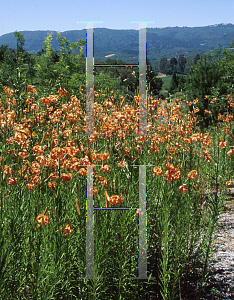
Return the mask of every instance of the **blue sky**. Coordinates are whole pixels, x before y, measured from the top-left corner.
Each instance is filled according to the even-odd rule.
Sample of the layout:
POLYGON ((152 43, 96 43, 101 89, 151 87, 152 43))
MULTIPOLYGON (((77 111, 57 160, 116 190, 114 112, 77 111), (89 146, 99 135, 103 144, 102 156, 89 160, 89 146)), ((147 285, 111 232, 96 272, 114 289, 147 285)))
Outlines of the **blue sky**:
POLYGON ((89 0, 68 0, 64 1, 58 0, 0 0, 0 36, 9 32, 29 30, 51 30, 60 31, 86 29, 86 23, 77 23, 77 21, 103 21, 103 23, 96 23, 93 27, 103 27, 113 29, 139 29, 139 24, 129 22, 134 21, 154 21, 154 23, 148 23, 146 28, 153 27, 163 27, 186 26, 190 27, 211 25, 223 23, 234 23, 234 0, 157 0, 134 0, 111 0, 103 0, 99 1, 89 0))

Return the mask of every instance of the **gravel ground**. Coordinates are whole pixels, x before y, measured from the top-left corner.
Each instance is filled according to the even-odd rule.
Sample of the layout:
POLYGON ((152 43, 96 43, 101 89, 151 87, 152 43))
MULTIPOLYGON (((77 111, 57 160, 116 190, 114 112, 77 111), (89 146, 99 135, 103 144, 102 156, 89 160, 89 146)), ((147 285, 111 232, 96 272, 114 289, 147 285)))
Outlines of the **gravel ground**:
MULTIPOLYGON (((208 269, 210 270, 207 281, 202 290, 200 300, 234 299, 234 189, 231 189, 230 195, 232 196, 225 201, 225 211, 220 214, 218 221, 218 226, 214 234, 215 241, 212 245, 212 251, 210 256, 208 269)), ((190 284, 190 286, 186 293, 186 296, 182 297, 181 300, 191 300, 196 299, 196 287, 194 284, 190 284)))
POLYGON ((212 254, 210 259, 210 263, 211 273, 208 280, 208 284, 203 295, 201 299, 234 299, 234 197, 227 199, 232 202, 225 205, 226 211, 219 216, 218 227, 215 233, 215 237, 216 239, 213 245, 212 254))

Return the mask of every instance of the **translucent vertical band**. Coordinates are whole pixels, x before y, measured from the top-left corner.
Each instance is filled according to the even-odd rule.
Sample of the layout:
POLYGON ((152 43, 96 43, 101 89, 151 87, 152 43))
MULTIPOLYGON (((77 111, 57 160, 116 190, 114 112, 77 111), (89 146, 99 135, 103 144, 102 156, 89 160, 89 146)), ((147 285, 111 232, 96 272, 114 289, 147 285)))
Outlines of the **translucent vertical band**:
POLYGON ((146 166, 139 166, 139 207, 141 214, 140 212, 139 219, 139 262, 138 260, 139 268, 139 278, 146 279, 147 279, 147 235, 146 230, 147 226, 146 211, 146 166))
POLYGON ((94 65, 94 40, 93 27, 93 23, 103 23, 103 21, 77 21, 77 23, 87 23, 86 42, 86 134, 84 135, 93 135, 94 131, 94 77, 93 73, 94 65))
MULTIPOLYGON (((134 277, 131 279, 149 279, 147 276, 147 233, 146 229, 147 224, 146 211, 146 166, 144 165, 139 166, 139 208, 141 213, 139 215, 139 245, 138 268, 138 277, 134 277)), ((94 64, 94 50, 93 27, 93 22, 87 22, 86 45, 86 135, 94 135, 94 78, 93 74, 94 64)), ((139 98, 139 135, 147 135, 147 102, 146 73, 147 69, 146 60, 146 52, 147 48, 146 41, 146 22, 141 23, 139 21, 139 98)), ((94 277, 94 238, 93 197, 93 165, 87 167, 87 198, 86 207, 87 211, 86 228, 86 277, 80 279, 98 279, 94 277)), ((152 276, 151 279, 155 279, 152 276)))
POLYGON ((87 208, 86 231, 86 277, 89 278, 93 278, 94 276, 94 232, 93 211, 93 166, 87 166, 87 200, 86 204, 87 208))
POLYGON ((88 165, 87 168, 87 197, 86 208, 87 212, 86 223, 86 277, 82 277, 78 279, 99 279, 103 277, 94 277, 94 227, 93 206, 93 169, 94 165, 88 165))
POLYGON ((136 22, 132 21, 131 23, 139 23, 139 131, 138 135, 147 135, 147 92, 146 75, 147 69, 146 58, 147 52, 146 33, 146 29, 147 23, 154 23, 154 21, 140 22, 136 22))
POLYGON ((139 134, 142 135, 146 135, 147 133, 147 96, 146 77, 147 66, 146 63, 146 24, 142 23, 139 23, 139 134))
POLYGON ((87 41, 86 48, 86 134, 91 135, 93 134, 94 130, 94 81, 93 74, 94 62, 93 33, 93 23, 89 23, 87 24, 86 43, 87 41))
POLYGON ((139 245, 138 266, 138 277, 133 277, 130 279, 155 279, 155 277, 147 277, 147 226, 146 197, 146 166, 144 165, 139 165, 139 211, 140 209, 139 218, 139 245))
MULTIPOLYGON (((139 211, 140 209, 139 218, 139 228, 138 259, 138 277, 132 277, 129 279, 155 279, 155 277, 147 277, 147 227, 146 194, 146 165, 139 165, 139 211)), ((94 213, 93 215, 94 210, 112 210, 112 208, 103 208, 93 207, 93 169, 94 165, 87 165, 87 197, 86 208, 87 212, 86 223, 86 277, 81 277, 78 279, 100 279, 103 277, 94 277, 94 213)), ((122 208, 113 208, 113 210, 132 210, 133 208, 120 207, 122 208)))

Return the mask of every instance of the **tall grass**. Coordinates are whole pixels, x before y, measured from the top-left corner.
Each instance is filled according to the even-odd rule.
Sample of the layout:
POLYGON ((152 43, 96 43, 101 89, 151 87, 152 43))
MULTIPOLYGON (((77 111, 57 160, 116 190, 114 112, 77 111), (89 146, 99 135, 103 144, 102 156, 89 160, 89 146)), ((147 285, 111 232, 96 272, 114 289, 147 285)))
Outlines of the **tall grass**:
POLYGON ((85 136, 85 107, 84 103, 85 95, 80 91, 79 97, 69 95, 65 89, 60 89, 56 95, 39 95, 33 87, 29 86, 26 92, 16 99, 14 90, 6 89, 1 98, 1 112, 0 116, 1 128, 1 161, 0 258, 0 294, 2 299, 169 299, 179 299, 186 288, 187 279, 193 274, 200 283, 196 297, 199 298, 207 273, 211 244, 218 216, 223 204, 225 187, 233 182, 233 145, 232 118, 227 122, 220 121, 220 126, 202 134, 196 123, 196 113, 188 113, 180 101, 167 105, 158 100, 148 99, 148 137, 132 136, 138 129, 138 97, 134 97, 134 103, 126 103, 126 99, 116 97, 113 90, 109 95, 100 95, 95 91, 95 132, 101 136, 85 136), (136 165, 147 165, 146 179, 147 185, 147 243, 148 279, 130 279, 138 276, 138 252, 139 190, 139 169, 136 165), (86 213, 87 165, 95 165, 94 169, 94 279, 86 278, 86 213), (119 195, 114 199, 122 199, 119 203, 113 204, 114 195, 119 195), (17 107, 22 108, 18 113, 17 107))

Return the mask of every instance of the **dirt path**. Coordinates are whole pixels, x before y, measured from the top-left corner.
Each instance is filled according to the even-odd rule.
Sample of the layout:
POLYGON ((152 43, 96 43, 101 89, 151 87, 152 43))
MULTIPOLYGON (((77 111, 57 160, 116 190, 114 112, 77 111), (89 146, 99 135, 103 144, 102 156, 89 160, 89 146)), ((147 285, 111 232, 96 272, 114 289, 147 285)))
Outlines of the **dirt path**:
POLYGON ((156 78, 160 78, 169 76, 171 75, 162 74, 164 73, 159 73, 156 77, 156 78))

